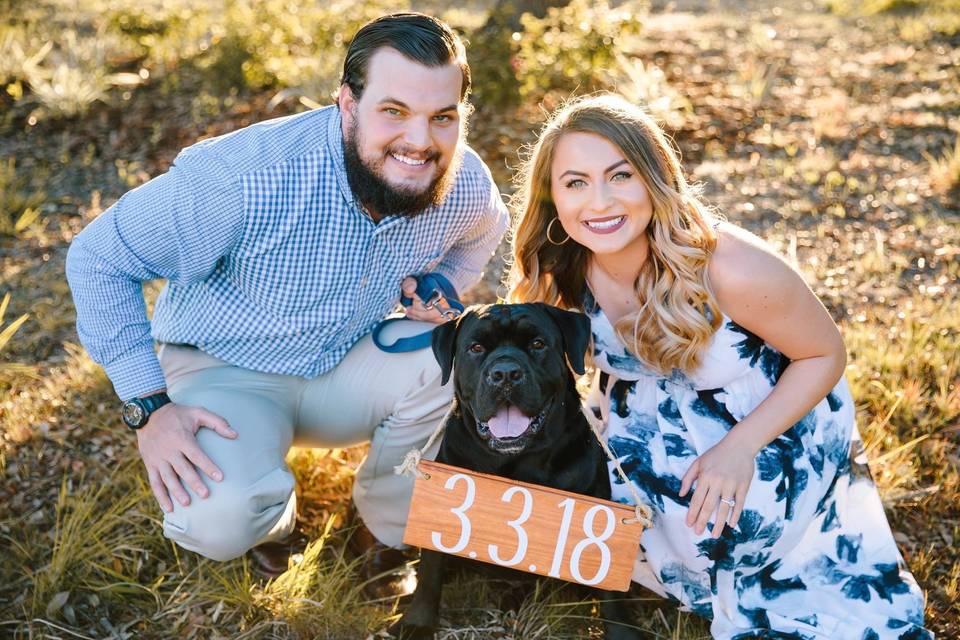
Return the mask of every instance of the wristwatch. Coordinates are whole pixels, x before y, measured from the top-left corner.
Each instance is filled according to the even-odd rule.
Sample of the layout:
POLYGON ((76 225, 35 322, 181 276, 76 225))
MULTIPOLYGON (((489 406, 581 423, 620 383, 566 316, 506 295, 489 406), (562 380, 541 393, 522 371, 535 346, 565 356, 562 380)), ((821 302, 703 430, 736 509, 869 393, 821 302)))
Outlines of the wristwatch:
POLYGON ((121 411, 121 416, 123 421, 130 429, 137 430, 144 426, 153 412, 172 401, 165 391, 141 398, 133 398, 123 403, 121 411))

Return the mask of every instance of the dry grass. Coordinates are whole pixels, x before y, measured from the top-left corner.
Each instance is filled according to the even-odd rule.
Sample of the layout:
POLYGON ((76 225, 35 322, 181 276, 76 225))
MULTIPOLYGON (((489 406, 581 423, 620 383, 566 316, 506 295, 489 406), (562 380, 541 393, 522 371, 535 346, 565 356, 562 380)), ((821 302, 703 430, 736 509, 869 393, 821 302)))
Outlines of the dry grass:
MULTIPOLYGON (((102 85, 108 75, 88 77, 111 96, 77 108, 73 126, 33 119, 44 92, 31 93, 30 73, 39 78, 61 64, 78 66, 66 38, 44 53, 42 33, 67 21, 0 29, 0 142, 18 162, 0 166, 0 333, 0 636, 18 638, 374 638, 396 615, 395 603, 364 600, 355 565, 346 559, 341 520, 362 450, 292 450, 288 460, 297 478, 303 526, 314 542, 288 573, 270 584, 254 579, 243 559, 219 565, 180 550, 160 536, 159 514, 144 480, 132 438, 117 424, 115 398, 104 375, 75 343, 74 313, 63 277, 64 252, 73 235, 125 190, 164 168, 183 145, 300 106, 273 92, 217 94, 203 79, 204 69, 175 69, 176 48, 197 54, 205 13, 170 2, 155 15, 148 6, 110 14, 125 36, 89 50, 135 71, 137 86, 102 85), (154 57, 139 60, 133 35, 154 57), (158 15, 168 26, 166 41, 159 36, 158 15)), ((928 598, 927 623, 943 638, 960 637, 960 451, 960 300, 956 296, 960 267, 956 132, 960 115, 960 79, 943 71, 956 61, 956 44, 927 29, 928 48, 903 43, 902 25, 880 16, 862 22, 752 3, 751 14, 657 15, 646 21, 644 34, 625 43, 605 78, 659 113, 678 142, 689 171, 704 184, 707 198, 728 216, 766 238, 796 262, 843 329, 850 356, 848 372, 873 470, 898 542, 928 598)), ((457 578, 446 588, 440 639, 548 639, 600 637, 594 603, 576 591, 543 584, 515 606, 501 601, 498 585, 469 574, 457 578)), ((472 140, 506 189, 518 148, 544 115, 536 104, 507 112, 479 111, 472 140)), ((690 640, 709 637, 707 623, 639 590, 633 593, 639 625, 656 638, 690 640)), ((503 262, 499 257, 470 300, 493 300, 503 262)), ((70 26, 81 40, 101 33, 75 16, 70 26)), ((483 23, 469 7, 450 14, 472 25, 483 23)), ((100 0, 89 0, 98 25, 104 20, 100 0)), ((283 37, 296 36, 298 25, 287 21, 283 37)))
POLYGON ((926 152, 925 157, 930 165, 931 182, 938 192, 945 194, 955 191, 960 190, 960 134, 957 134, 956 144, 952 148, 948 148, 938 157, 926 152))

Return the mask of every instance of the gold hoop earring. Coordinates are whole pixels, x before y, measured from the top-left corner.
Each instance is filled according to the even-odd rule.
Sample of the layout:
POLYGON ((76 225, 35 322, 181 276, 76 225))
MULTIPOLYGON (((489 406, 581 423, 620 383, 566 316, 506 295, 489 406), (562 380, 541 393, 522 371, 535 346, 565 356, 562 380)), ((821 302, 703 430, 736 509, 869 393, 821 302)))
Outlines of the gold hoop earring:
POLYGON ((556 246, 561 246, 571 239, 568 233, 563 241, 559 242, 554 241, 551 237, 551 233, 554 223, 558 222, 559 218, 555 216, 548 225, 546 232, 547 241, 556 246))

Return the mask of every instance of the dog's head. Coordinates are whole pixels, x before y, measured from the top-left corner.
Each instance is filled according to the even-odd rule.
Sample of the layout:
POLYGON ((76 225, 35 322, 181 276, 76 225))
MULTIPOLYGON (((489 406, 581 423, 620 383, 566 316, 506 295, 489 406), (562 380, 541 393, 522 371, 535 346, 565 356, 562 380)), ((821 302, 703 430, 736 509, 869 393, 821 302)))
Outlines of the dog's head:
POLYGON ((545 424, 564 426, 562 418, 564 403, 573 384, 571 369, 581 375, 584 371, 584 356, 590 336, 590 325, 587 316, 539 303, 508 305, 489 305, 471 308, 457 320, 439 326, 433 331, 432 348, 442 370, 442 383, 446 384, 454 370, 455 392, 462 409, 476 424, 466 424, 472 435, 492 450, 502 454, 516 454, 528 448, 543 430, 545 424))

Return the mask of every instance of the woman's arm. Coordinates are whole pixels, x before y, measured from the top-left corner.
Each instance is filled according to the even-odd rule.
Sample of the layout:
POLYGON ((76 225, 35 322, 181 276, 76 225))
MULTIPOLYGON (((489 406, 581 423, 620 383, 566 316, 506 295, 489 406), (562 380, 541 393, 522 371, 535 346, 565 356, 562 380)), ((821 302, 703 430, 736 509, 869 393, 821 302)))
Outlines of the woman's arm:
POLYGON ((797 422, 828 394, 841 378, 846 365, 846 350, 838 328, 822 304, 797 272, 754 235, 726 224, 714 260, 709 267, 709 274, 719 305, 737 324, 750 331, 789 358, 791 362, 768 397, 726 436, 749 448, 755 454, 797 422))
POLYGON ((716 250, 708 266, 708 275, 720 308, 735 322, 764 340, 791 360, 770 394, 713 448, 698 458, 684 477, 680 495, 685 494, 695 478, 698 482, 686 521, 700 533, 719 505, 714 535, 719 535, 724 521, 734 524, 738 520, 753 472, 753 461, 759 451, 796 423, 830 392, 842 375, 846 364, 846 352, 839 330, 821 303, 795 270, 758 238, 732 225, 724 224, 716 250), (733 498, 737 505, 732 509, 721 503, 720 498, 733 498))

